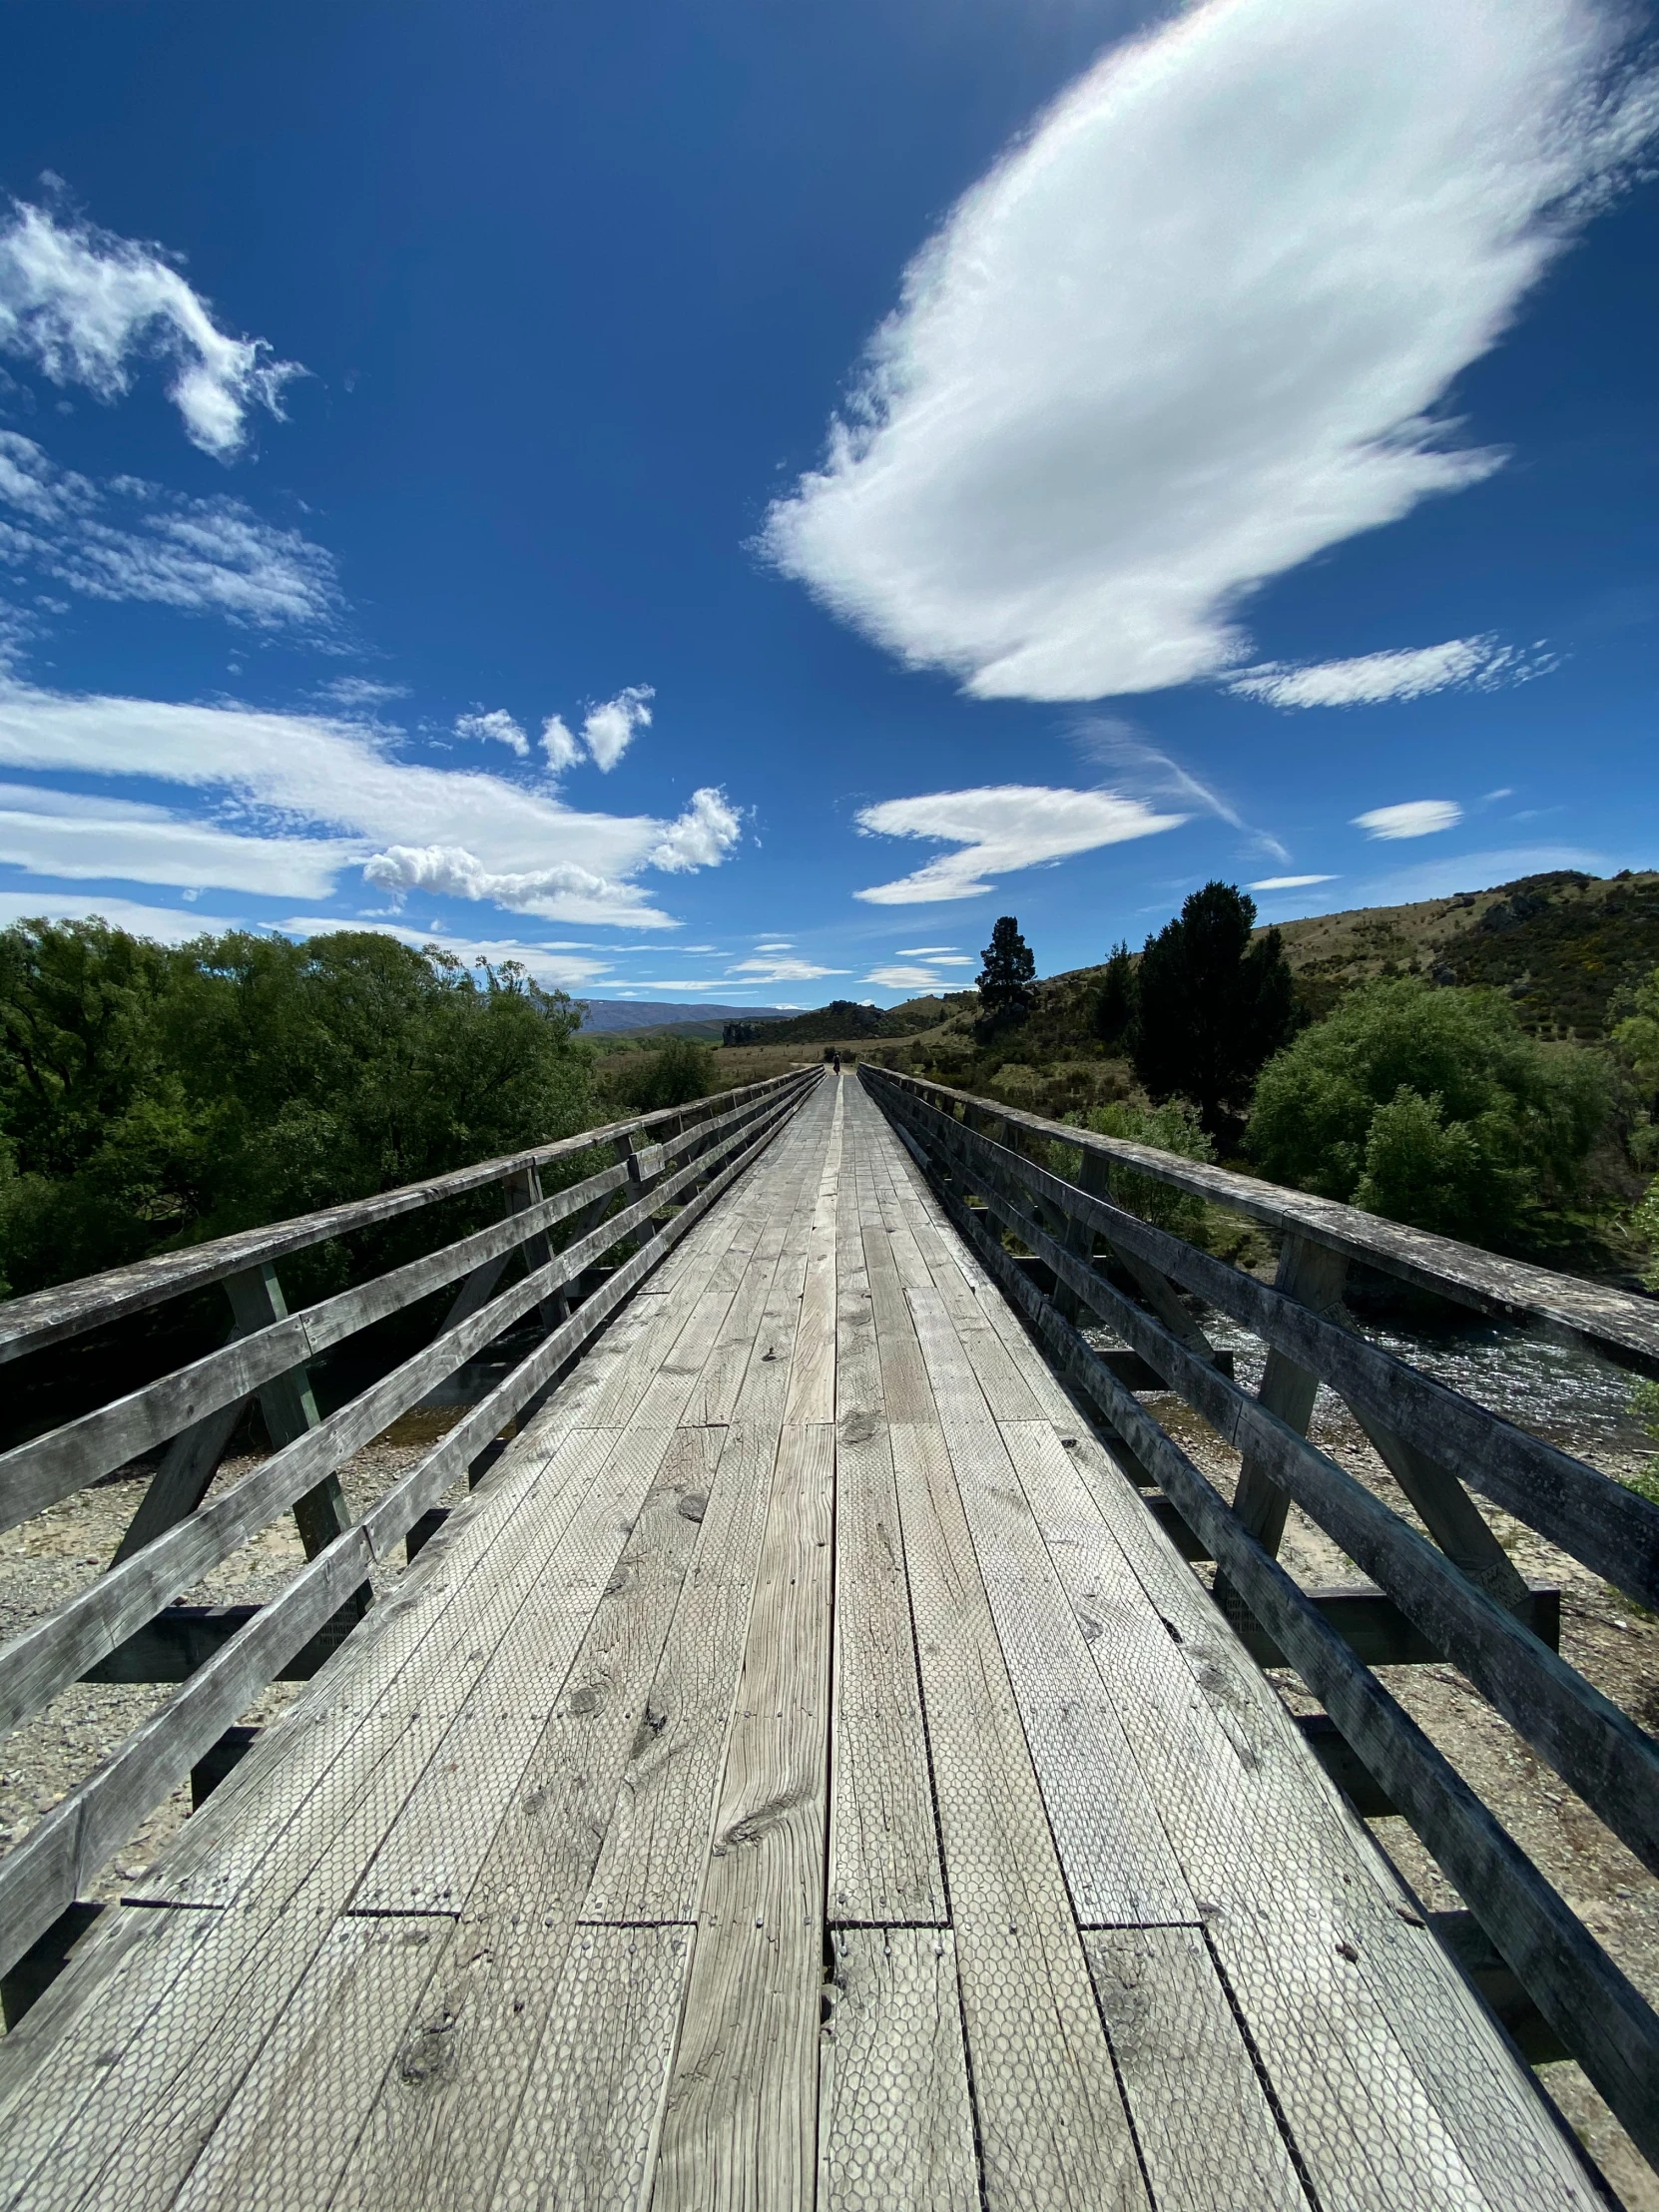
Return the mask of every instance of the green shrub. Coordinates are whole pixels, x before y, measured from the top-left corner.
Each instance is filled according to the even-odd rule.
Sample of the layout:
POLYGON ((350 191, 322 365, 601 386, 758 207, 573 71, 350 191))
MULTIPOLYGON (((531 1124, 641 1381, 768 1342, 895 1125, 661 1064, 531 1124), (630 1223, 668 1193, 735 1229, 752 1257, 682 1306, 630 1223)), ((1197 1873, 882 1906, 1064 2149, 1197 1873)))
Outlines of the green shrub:
POLYGON ((1505 998, 1481 990, 1435 989, 1416 977, 1376 981, 1352 993, 1328 1019, 1307 1030, 1265 1066, 1256 1091, 1246 1150, 1267 1176, 1425 1229, 1479 1243, 1512 1244, 1541 1207, 1570 1199, 1610 1104, 1606 1068, 1594 1054, 1574 1048, 1542 1046, 1526 1035, 1505 998))
POLYGON ((721 1085, 712 1048, 691 1038, 672 1038, 656 1052, 613 1056, 603 1071, 607 1101, 617 1117, 646 1113, 687 1104, 713 1094, 721 1085))
MULTIPOLYGON (((1190 1160, 1208 1162, 1215 1158, 1214 1144, 1201 1125, 1196 1109, 1181 1100, 1149 1108, 1118 1101, 1065 1117, 1068 1125, 1165 1151, 1190 1160)), ((1126 1167, 1113 1165, 1107 1175, 1108 1195, 1113 1203, 1160 1228, 1193 1242, 1204 1243, 1207 1211, 1204 1200, 1126 1167)), ((1082 1155, 1080 1149, 1055 1142, 1048 1147, 1050 1171, 1075 1181, 1081 1170, 1082 1155)))

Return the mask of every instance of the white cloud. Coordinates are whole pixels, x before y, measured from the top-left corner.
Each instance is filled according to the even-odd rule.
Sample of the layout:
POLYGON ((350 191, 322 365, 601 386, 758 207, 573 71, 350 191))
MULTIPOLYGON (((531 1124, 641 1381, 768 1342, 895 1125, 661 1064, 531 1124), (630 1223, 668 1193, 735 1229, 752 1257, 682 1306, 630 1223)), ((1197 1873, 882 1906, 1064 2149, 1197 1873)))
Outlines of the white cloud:
POLYGON ((894 964, 873 968, 862 980, 867 983, 895 989, 904 989, 927 993, 941 992, 951 987, 948 981, 927 968, 912 965, 894 964))
POLYGON ((541 743, 550 771, 556 775, 574 766, 580 758, 580 747, 560 716, 552 715, 544 721, 541 743))
POLYGON ((609 773, 621 759, 637 730, 651 725, 652 715, 649 703, 655 694, 652 686, 627 686, 611 700, 591 709, 584 720, 583 733, 590 755, 602 772, 609 773))
POLYGON ((1455 827, 1462 819, 1462 809, 1450 801, 1420 800, 1392 805, 1369 811, 1353 819, 1354 826, 1364 828, 1373 838, 1403 839, 1439 832, 1455 827))
POLYGON ((1500 339, 1524 297, 1650 135, 1659 109, 1652 80, 1617 68, 1634 16, 1579 0, 1208 0, 1113 50, 1075 83, 963 201, 905 274, 900 305, 878 333, 822 465, 770 511, 763 543, 777 565, 906 663, 955 671, 973 696, 1062 700, 1155 689, 1213 674, 1243 657, 1237 611, 1253 586, 1500 466, 1496 453, 1458 448, 1433 413, 1459 373, 1500 339))
POLYGON ((748 978, 764 982, 788 982, 814 980, 828 975, 844 974, 850 970, 821 965, 800 959, 780 958, 754 958, 737 963, 725 972, 732 978, 748 978))
POLYGON ((1247 884, 1246 888, 1252 891, 1272 892, 1301 888, 1339 879, 1336 875, 1327 873, 1281 875, 1258 880, 1247 884))
POLYGON ((686 872, 720 864, 738 841, 741 830, 740 819, 719 788, 705 787, 694 792, 690 806, 668 828, 648 856, 650 865, 666 872, 686 872))
POLYGON ((1308 665, 1269 662, 1244 671, 1229 680, 1226 689, 1283 708, 1337 707, 1413 699, 1453 687, 1487 689, 1526 681, 1558 665, 1555 656, 1504 646, 1489 636, 1450 640, 1431 647, 1379 652, 1355 658, 1308 665))
POLYGON ((1185 816, 1156 814, 1141 803, 1104 792, 1008 786, 940 793, 881 803, 861 810, 856 819, 865 832, 936 839, 960 845, 961 849, 938 856, 908 876, 857 891, 856 897, 874 903, 905 904, 976 896, 993 888, 982 878, 1179 827, 1185 816))
POLYGON ((658 927, 675 927, 671 917, 649 906, 645 894, 629 882, 602 877, 574 862, 514 872, 492 871, 467 847, 438 844, 415 847, 395 843, 368 859, 362 871, 366 881, 390 892, 397 901, 416 890, 471 900, 488 900, 510 910, 566 920, 621 923, 658 927))
POLYGON ((0 516, 0 559, 15 567, 29 565, 86 596, 112 601, 141 601, 218 614, 265 629, 292 627, 318 634, 332 627, 340 596, 332 557, 299 533, 267 525, 241 502, 226 497, 196 498, 173 494, 140 479, 122 476, 101 487, 76 472, 59 469, 38 444, 16 432, 0 431, 0 505, 22 521, 0 516))
POLYGON ((346 676, 333 679, 317 687, 317 696, 348 710, 370 708, 388 703, 407 694, 407 685, 346 676))
POLYGON ((1189 812, 1210 814, 1239 830, 1270 856, 1288 863, 1291 854, 1274 835, 1250 825, 1228 798, 1150 742, 1135 725, 1117 717, 1089 716, 1078 722, 1073 735, 1086 757, 1109 768, 1115 789, 1143 801, 1168 803, 1189 812))
POLYGON ((0 686, 0 766, 107 779, 135 779, 212 793, 256 816, 258 834, 299 840, 318 828, 337 833, 353 853, 381 851, 386 873, 402 888, 452 884, 456 895, 498 899, 550 919, 638 928, 673 926, 629 879, 670 845, 682 870, 720 842, 704 812, 675 822, 577 812, 546 792, 523 788, 481 771, 430 768, 396 759, 385 732, 320 717, 105 697, 81 698, 13 684, 0 686))
POLYGON ((111 878, 176 886, 217 887, 277 896, 326 896, 340 868, 363 854, 360 843, 231 833, 208 823, 173 818, 161 810, 141 810, 86 801, 50 808, 43 803, 60 795, 29 793, 29 804, 17 808, 8 787, 0 789, 0 860, 38 873, 72 879, 111 878))
POLYGON ((757 940, 756 949, 764 953, 776 953, 794 950, 794 940, 776 939, 778 940, 757 940))
POLYGON ((97 917, 132 934, 171 944, 185 943, 203 933, 219 934, 247 926, 242 921, 189 908, 156 907, 119 896, 10 889, 0 891, 0 928, 21 919, 42 917, 56 921, 97 917))
POLYGON ((948 946, 923 947, 895 948, 898 957, 928 957, 936 958, 956 954, 957 948, 948 946))
POLYGON ((243 446, 249 409, 259 405, 279 418, 282 385, 301 371, 298 364, 276 360, 266 340, 233 337, 218 327, 208 303, 193 289, 159 247, 123 239, 82 222, 61 223, 40 207, 14 202, 9 222, 0 231, 0 348, 29 362, 61 387, 76 383, 109 402, 130 390, 132 362, 147 356, 165 359, 173 368, 169 391, 192 441, 217 457, 230 458, 243 446))
POLYGON ((465 740, 502 743, 520 758, 528 758, 530 750, 529 742, 523 730, 506 711, 497 709, 489 712, 477 712, 457 717, 454 726, 455 735, 465 740))

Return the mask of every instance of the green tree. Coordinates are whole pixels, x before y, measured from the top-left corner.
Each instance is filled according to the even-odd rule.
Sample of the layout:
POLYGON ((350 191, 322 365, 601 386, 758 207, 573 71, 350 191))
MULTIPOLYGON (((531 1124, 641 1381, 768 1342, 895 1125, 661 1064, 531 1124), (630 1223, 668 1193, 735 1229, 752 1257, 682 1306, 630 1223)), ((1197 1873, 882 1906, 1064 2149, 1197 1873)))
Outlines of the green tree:
MULTIPOLYGON (((1068 1124, 1200 1162, 1214 1161, 1215 1144, 1201 1126, 1193 1106, 1176 1100, 1148 1108, 1125 1102, 1113 1102, 1065 1117, 1068 1124)), ((1107 1195, 1115 1204, 1162 1229, 1202 1245, 1208 1211, 1202 1199, 1116 1163, 1107 1170, 1107 1195)), ((1075 1181, 1082 1165, 1079 1149, 1057 1143, 1049 1146, 1052 1171, 1075 1181)))
POLYGON ((710 1095, 718 1088, 719 1080, 711 1047, 692 1038, 673 1038, 654 1053, 614 1057, 606 1076, 606 1093, 611 1104, 619 1114, 645 1113, 689 1103, 710 1095))
POLYGON ((1328 1019, 1305 1031, 1262 1070, 1246 1146, 1267 1176, 1433 1231, 1480 1243, 1513 1244, 1540 1208, 1570 1197, 1609 1105, 1606 1072, 1596 1056, 1576 1048, 1540 1045, 1522 1030, 1507 998, 1481 990, 1433 988, 1420 978, 1379 980, 1352 992, 1328 1019))
POLYGON ((1155 1100, 1184 1095, 1196 1102, 1204 1128, 1214 1134, 1247 1105, 1257 1072, 1291 1034, 1295 1024, 1294 987, 1277 928, 1252 944, 1256 903, 1236 886, 1213 879, 1186 899, 1180 915, 1147 940, 1140 963, 1132 1049, 1137 1074, 1155 1100))
POLYGON ((1016 917, 1003 916, 994 923, 990 944, 982 951, 983 968, 976 982, 981 1006, 980 1031, 985 1038, 1026 1019, 1035 1004, 1035 959, 1019 930, 1016 917))
POLYGON ((171 951, 94 922, 26 922, 0 933, 0 1019, 9 1047, 0 1071, 0 1129, 13 1169, 0 1183, 0 1263, 13 1290, 26 1290, 136 1258, 152 1250, 333 1204, 576 1131, 592 1122, 588 1048, 575 1037, 580 1014, 562 994, 544 992, 516 965, 466 967, 433 946, 420 953, 383 935, 344 931, 298 943, 237 931, 171 951))
POLYGON ((1137 1014, 1137 982, 1134 963, 1126 942, 1120 941, 1111 952, 1093 1005, 1091 1023, 1094 1034, 1112 1051, 1123 1049, 1128 1042, 1137 1014))

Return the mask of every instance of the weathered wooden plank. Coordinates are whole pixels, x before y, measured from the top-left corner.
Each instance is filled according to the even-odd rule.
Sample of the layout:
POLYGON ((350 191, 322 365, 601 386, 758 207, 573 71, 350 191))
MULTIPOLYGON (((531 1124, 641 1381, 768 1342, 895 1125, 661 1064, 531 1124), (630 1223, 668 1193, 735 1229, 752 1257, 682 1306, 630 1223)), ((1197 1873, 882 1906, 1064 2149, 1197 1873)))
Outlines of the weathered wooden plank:
POLYGON ((1440 1961, 1415 1945, 1404 1893, 1317 1769, 1278 1698, 1238 1647, 1209 1598, 1158 1534, 1129 1487, 1086 1435, 1065 1450, 1043 1426, 1006 1431, 1028 1498, 1149 1784, 1320 2201, 1397 2207, 1419 2205, 1430 2172, 1435 2204, 1505 2201, 1494 2180, 1507 2164, 1517 2178, 1514 2201, 1559 2206, 1580 2202, 1581 2176, 1489 2023, 1472 2024, 1440 1961))
POLYGON ((1223 2204, 1232 2212, 1305 2212, 1305 2193, 1201 1932, 1186 1928, 1142 1928, 1090 1933, 1083 1941, 1155 2201, 1162 2212, 1212 2212, 1223 2204))
POLYGON ((822 2038, 817 2212, 977 2212, 981 2201, 951 1934, 946 1929, 839 1929, 832 1939, 830 2006, 822 2038))
POLYGON ((1003 1440, 976 1389, 974 1369, 937 1291, 907 1293, 940 1411, 940 1421, 989 1607, 1078 1922, 1085 1927, 1199 1922, 1199 1912, 1024 1497, 1003 1440))
POLYGON ((908 1423, 931 1420, 934 1416, 932 1395, 886 1231, 866 1218, 862 1225, 862 1246, 873 1314, 885 1408, 889 1421, 908 1423))
POLYGON ((948 1912, 939 1858, 890 1446, 884 1423, 868 1411, 847 1413, 840 1424, 836 1447, 834 1680, 828 1906, 830 1923, 944 1925, 948 1912))
POLYGON ((912 1596, 971 2074, 974 2082, 986 2204, 991 2208, 1143 2206, 1147 2199, 1078 1935, 941 1433, 936 1427, 906 1425, 892 1431, 905 1558, 912 1596))
POLYGON ((786 1425, 831 1423, 835 1416, 835 1328, 837 1195, 842 1153, 842 1094, 837 1086, 815 1206, 802 1300, 802 1309, 793 1356, 789 1391, 783 1410, 786 1425))
POLYGON ((505 2212, 557 2206, 561 2212, 589 2212, 640 2205, 644 2200, 691 1949, 691 1932, 683 1928, 585 1927, 578 1932, 524 2098, 492 2205, 505 2212))
POLYGON ((809 2207, 814 2193, 827 1805, 833 1432, 827 1423, 785 1428, 698 1920, 698 1927, 656 2163, 652 2201, 658 2212, 731 2206, 809 2207))

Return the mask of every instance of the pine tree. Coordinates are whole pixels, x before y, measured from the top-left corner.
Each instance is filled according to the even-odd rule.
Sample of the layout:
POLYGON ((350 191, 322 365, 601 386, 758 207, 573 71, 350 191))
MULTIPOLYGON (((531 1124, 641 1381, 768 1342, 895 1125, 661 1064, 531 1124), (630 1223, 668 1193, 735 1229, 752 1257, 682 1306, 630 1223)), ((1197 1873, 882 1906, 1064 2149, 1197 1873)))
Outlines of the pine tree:
POLYGON ((990 944, 983 950, 983 967, 977 981, 982 1011, 979 1028, 986 1037, 1026 1019, 1035 1004, 1035 959, 1021 934, 1015 917, 1003 916, 994 923, 990 944))
POLYGON ((1138 976, 1138 1013, 1133 1042, 1135 1070, 1155 1100, 1183 1094, 1198 1105, 1204 1127, 1214 1133, 1247 1105, 1255 1079, 1267 1059, 1287 1041, 1295 1026, 1294 986, 1277 928, 1252 945, 1256 903, 1236 886, 1215 879, 1187 898, 1180 916, 1145 943, 1138 976))
POLYGON ((1120 941, 1112 950, 1094 1003, 1092 1025, 1095 1035, 1111 1050, 1122 1050, 1126 1044, 1136 1015, 1137 989, 1133 961, 1126 942, 1120 941))

